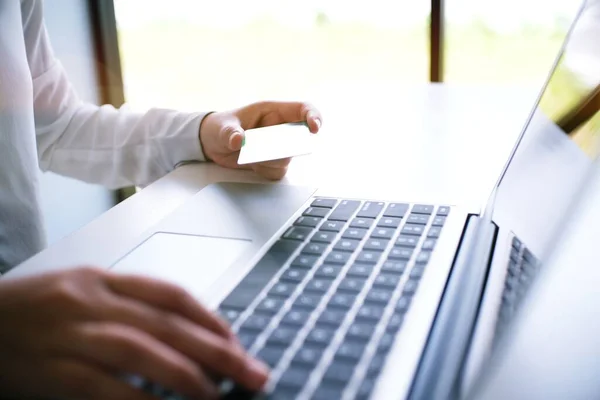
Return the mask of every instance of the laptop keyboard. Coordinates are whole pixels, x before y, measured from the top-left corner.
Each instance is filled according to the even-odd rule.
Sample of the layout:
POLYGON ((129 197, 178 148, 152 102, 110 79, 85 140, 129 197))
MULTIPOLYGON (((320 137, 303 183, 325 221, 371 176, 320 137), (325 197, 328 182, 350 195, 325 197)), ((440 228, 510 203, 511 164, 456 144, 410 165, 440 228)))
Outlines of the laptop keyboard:
MULTIPOLYGON (((450 210, 444 206, 317 198, 271 247, 268 251, 220 305, 219 312, 231 323, 243 346, 272 368, 271 380, 261 398, 278 399, 340 399, 345 396, 357 399, 368 399, 390 349, 400 329, 450 210)), ((238 390, 233 387, 229 397, 240 398, 238 390)))
POLYGON ((507 273, 496 328, 495 341, 499 338, 504 330, 508 327, 510 322, 520 306, 524 297, 536 276, 540 268, 540 262, 522 242, 516 236, 513 237, 511 251, 507 269, 507 273))

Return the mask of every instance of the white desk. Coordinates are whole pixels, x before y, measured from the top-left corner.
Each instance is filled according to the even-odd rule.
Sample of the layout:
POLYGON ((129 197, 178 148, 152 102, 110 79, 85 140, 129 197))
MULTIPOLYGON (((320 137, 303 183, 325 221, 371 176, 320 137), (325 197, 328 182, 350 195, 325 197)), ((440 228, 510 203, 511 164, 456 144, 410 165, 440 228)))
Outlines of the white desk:
MULTIPOLYGON (((374 198, 433 201, 481 205, 495 181, 517 136, 521 130, 538 91, 536 87, 514 88, 426 85, 405 86, 393 85, 354 85, 351 92, 345 87, 329 87, 318 90, 310 100, 321 109, 324 119, 320 149, 312 155, 294 159, 286 178, 281 182, 312 186, 321 185, 338 185, 348 180, 372 189, 374 198)), ((24 263, 15 271, 17 275, 42 266, 56 268, 83 265, 109 265, 135 243, 142 233, 208 184, 219 181, 260 181, 252 172, 225 170, 213 164, 194 164, 182 167, 154 183, 85 226, 24 263)))

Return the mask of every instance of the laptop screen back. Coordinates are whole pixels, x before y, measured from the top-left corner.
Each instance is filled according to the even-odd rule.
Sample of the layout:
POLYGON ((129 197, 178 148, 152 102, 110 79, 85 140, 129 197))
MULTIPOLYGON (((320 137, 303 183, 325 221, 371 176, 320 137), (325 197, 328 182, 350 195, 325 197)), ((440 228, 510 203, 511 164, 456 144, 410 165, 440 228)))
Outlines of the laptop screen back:
POLYGON ((600 39, 600 2, 594 0, 583 7, 566 40, 562 51, 525 129, 515 152, 498 184, 493 219, 501 226, 509 226, 513 231, 542 261, 563 218, 569 213, 569 203, 585 183, 585 179, 594 159, 599 155, 598 138, 600 134, 600 39))

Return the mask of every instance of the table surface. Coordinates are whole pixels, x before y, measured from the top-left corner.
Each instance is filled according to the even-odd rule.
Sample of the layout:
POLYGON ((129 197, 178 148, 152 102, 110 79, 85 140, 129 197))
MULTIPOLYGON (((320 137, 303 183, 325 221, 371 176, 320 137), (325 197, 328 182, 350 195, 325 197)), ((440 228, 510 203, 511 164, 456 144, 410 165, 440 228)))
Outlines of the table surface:
MULTIPOLYGON (((323 187, 327 185, 343 191, 359 184, 373 193, 373 198, 438 202, 481 206, 495 182, 530 112, 538 91, 536 87, 508 87, 454 86, 445 84, 403 85, 357 85, 350 94, 345 87, 333 85, 315 92, 311 100, 322 111, 324 122, 315 153, 294 159, 287 175, 280 183, 323 187)), ((227 170, 210 163, 198 163, 183 166, 155 182, 75 232, 28 260, 13 271, 14 275, 27 274, 44 269, 53 269, 86 265, 108 266, 139 241, 140 235, 208 184, 220 181, 265 182, 249 171, 227 170)))

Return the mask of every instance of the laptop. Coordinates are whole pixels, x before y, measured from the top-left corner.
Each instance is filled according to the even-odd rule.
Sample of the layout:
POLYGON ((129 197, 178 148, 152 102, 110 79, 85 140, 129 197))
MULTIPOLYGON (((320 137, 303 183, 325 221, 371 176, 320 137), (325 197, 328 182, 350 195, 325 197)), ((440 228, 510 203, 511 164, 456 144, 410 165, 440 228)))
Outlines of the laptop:
MULTIPOLYGON (((566 217, 572 201, 586 181, 597 154, 594 131, 598 116, 587 106, 597 95, 600 48, 595 48, 587 30, 594 11, 593 3, 583 3, 528 119, 486 204, 477 210, 457 204, 416 203, 406 199, 378 199, 361 192, 351 199, 338 196, 334 190, 278 184, 218 183, 206 187, 141 237, 138 244, 109 267, 115 272, 144 274, 181 285, 228 320, 244 346, 273 369, 263 394, 248 393, 228 381, 223 384, 224 398, 305 399, 420 399, 459 398, 472 389, 517 312, 566 217)), ((150 382, 135 380, 140 387, 162 398, 174 399, 180 396, 150 382)))

